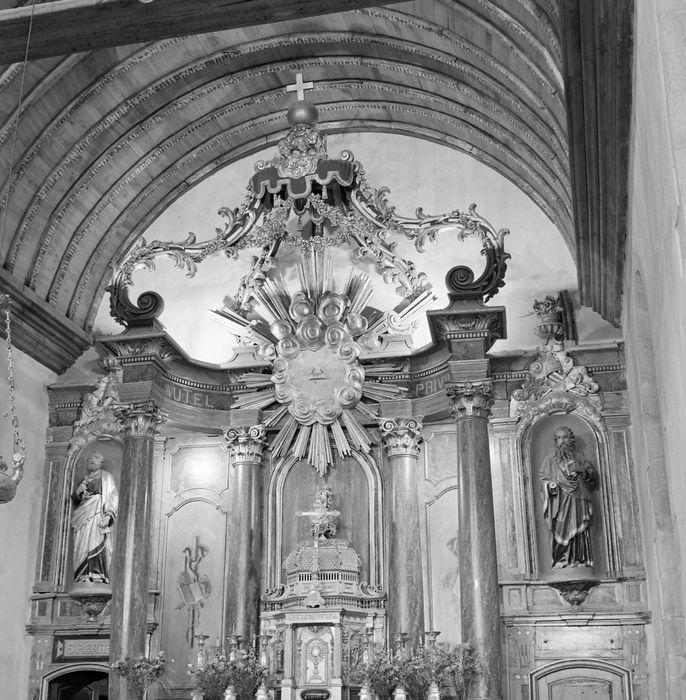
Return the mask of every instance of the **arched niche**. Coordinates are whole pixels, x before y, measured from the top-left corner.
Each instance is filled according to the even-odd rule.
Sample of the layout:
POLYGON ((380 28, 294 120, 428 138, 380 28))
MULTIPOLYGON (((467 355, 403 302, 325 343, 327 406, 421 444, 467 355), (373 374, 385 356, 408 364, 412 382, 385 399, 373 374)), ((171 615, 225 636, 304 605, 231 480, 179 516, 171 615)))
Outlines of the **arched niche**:
MULTIPOLYGON (((64 512, 61 535, 62 541, 60 563, 58 574, 59 585, 68 592, 74 587, 73 547, 73 536, 71 524, 71 518, 75 507, 73 497, 74 491, 86 474, 86 466, 88 458, 95 453, 101 453, 104 459, 103 468, 113 476, 117 489, 120 487, 123 456, 123 444, 118 436, 106 436, 100 435, 87 440, 79 450, 68 455, 65 477, 65 493, 63 494, 64 512)), ((117 536, 117 524, 116 519, 112 531, 113 546, 117 536)))
POLYGON ((429 629, 441 632, 440 641, 456 644, 461 642, 460 576, 460 568, 458 546, 458 491, 456 486, 448 486, 426 504, 427 545, 426 549, 428 580, 428 586, 430 590, 430 606, 429 629))
POLYGON ((517 449, 523 474, 528 549, 527 553, 529 574, 534 578, 547 578, 552 572, 550 533, 543 516, 543 493, 540 476, 544 458, 554 450, 553 437, 556 429, 563 426, 571 428, 576 438, 576 451, 584 454, 598 473, 598 483, 593 496, 593 521, 591 532, 595 574, 602 578, 615 577, 619 568, 615 526, 611 517, 613 497, 609 475, 610 464, 608 440, 602 417, 577 401, 570 401, 567 406, 563 401, 550 410, 537 413, 533 419, 517 427, 517 449))
POLYGON ((320 477, 306 460, 299 460, 291 456, 277 462, 270 478, 267 499, 268 507, 267 578, 267 588, 272 588, 281 582, 283 561, 298 542, 312 539, 309 518, 296 516, 296 511, 311 511, 316 492, 323 487, 331 488, 333 496, 332 509, 340 511, 336 538, 348 540, 359 555, 362 563, 360 579, 374 585, 383 585, 383 561, 381 524, 382 502, 381 476, 377 465, 370 456, 355 451, 348 457, 336 457, 335 463, 324 477, 320 477))
POLYGON ((227 518, 230 508, 229 491, 230 469, 228 451, 222 439, 179 436, 165 453, 160 486, 164 494, 161 512, 158 568, 159 574, 159 646, 177 663, 168 665, 167 681, 171 687, 188 686, 187 664, 197 662, 198 642, 196 635, 207 635, 207 647, 221 646, 226 635, 235 631, 226 627, 226 601, 231 592, 226 590, 227 554, 227 541, 233 535, 227 518))
POLYGON ((531 673, 530 680, 531 700, 561 700, 589 698, 596 700, 631 700, 632 696, 629 670, 611 663, 592 659, 576 659, 556 662, 537 669, 531 673))

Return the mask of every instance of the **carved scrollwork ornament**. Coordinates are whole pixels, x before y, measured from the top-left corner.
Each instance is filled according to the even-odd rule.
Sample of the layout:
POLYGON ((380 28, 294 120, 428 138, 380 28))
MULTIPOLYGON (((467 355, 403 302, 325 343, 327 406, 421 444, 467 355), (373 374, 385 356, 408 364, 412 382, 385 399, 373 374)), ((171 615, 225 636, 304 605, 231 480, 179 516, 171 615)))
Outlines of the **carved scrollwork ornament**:
POLYGON ((151 401, 146 402, 136 403, 121 405, 115 408, 115 414, 119 421, 121 432, 128 437, 144 437, 153 438, 157 433, 159 426, 167 420, 167 415, 161 411, 157 405, 151 401))
POLYGON ((446 392, 451 405, 451 411, 454 421, 469 417, 489 418, 494 400, 492 382, 488 379, 471 382, 452 383, 446 386, 446 392))
POLYGON ((226 443, 229 448, 232 462, 234 466, 239 463, 243 463, 247 462, 259 465, 261 462, 264 449, 267 442, 265 425, 257 424, 249 427, 245 426, 224 428, 223 432, 226 443))
POLYGON ((164 301, 160 295, 152 291, 148 291, 139 295, 135 305, 129 298, 128 287, 111 284, 106 289, 110 294, 110 314, 114 319, 128 328, 153 326, 156 320, 161 314, 164 309, 164 301))
POLYGON ((419 456, 420 446, 423 441, 423 437, 421 433, 422 423, 421 417, 414 418, 385 418, 379 421, 379 426, 382 436, 384 450, 388 457, 403 456, 419 456))
POLYGON ((120 404, 117 379, 120 368, 115 359, 111 358, 110 369, 107 374, 99 378, 94 389, 83 397, 79 416, 73 426, 73 432, 68 449, 68 455, 77 454, 91 439, 103 436, 113 436, 118 434, 121 425, 115 411, 120 404))
POLYGON ((602 403, 599 386, 584 366, 575 364, 573 358, 568 355, 563 343, 550 342, 538 348, 538 354, 527 370, 529 375, 523 383, 521 388, 513 392, 511 406, 511 414, 519 419, 517 430, 521 432, 527 425, 531 425, 550 413, 567 413, 576 412, 595 424, 602 424, 602 403))

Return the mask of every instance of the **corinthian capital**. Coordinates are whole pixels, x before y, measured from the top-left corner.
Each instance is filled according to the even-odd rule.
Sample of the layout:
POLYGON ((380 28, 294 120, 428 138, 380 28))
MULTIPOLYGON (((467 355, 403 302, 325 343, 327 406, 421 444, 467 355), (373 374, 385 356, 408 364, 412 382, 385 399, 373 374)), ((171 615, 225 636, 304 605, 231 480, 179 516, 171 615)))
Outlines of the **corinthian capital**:
POLYGON ((157 433, 159 426, 167 420, 167 415, 160 411, 159 407, 152 401, 127 404, 117 406, 114 410, 116 416, 119 422, 121 430, 125 436, 138 437, 146 437, 153 438, 157 433))
POLYGON ((423 440, 421 433, 422 422, 421 418, 383 418, 379 423, 382 436, 384 450, 389 457, 398 456, 417 456, 419 453, 419 447, 423 440))
POLYGON ((452 415, 455 420, 467 417, 476 417, 487 418, 490 414, 490 410, 493 403, 493 394, 492 381, 487 379, 471 382, 450 383, 446 385, 446 391, 451 404, 452 415))
POLYGON ((262 459, 263 451, 266 441, 266 431, 264 425, 259 424, 248 427, 234 427, 224 428, 224 436, 230 451, 231 459, 233 464, 245 462, 260 464, 262 459))

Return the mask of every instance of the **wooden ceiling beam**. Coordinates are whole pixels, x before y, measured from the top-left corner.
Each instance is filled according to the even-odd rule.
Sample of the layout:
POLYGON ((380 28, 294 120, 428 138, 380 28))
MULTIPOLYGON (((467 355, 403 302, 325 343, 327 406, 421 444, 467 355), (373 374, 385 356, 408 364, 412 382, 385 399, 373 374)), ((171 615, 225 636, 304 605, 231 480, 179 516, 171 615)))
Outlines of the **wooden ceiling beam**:
POLYGON ((565 92, 568 109, 568 126, 577 249, 577 264, 581 303, 591 307, 614 325, 620 324, 628 207, 629 151, 632 87, 634 0, 562 0, 562 33, 565 92))
POLYGON ((264 24, 393 3, 376 0, 156 0, 145 2, 138 0, 54 0, 34 5, 28 4, 20 8, 0 10, 0 65, 24 60, 30 25, 31 31, 28 53, 29 60, 65 55, 102 48, 154 41, 174 37, 264 24))

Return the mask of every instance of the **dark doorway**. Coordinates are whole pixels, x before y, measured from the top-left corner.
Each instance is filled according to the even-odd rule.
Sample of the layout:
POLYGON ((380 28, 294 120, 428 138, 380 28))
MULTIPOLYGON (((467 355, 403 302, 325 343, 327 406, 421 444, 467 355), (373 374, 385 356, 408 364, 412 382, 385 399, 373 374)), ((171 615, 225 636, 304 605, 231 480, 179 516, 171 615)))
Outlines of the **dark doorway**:
POLYGON ((48 700, 108 700, 108 675, 100 671, 84 670, 64 674, 50 681, 48 688, 48 700))

